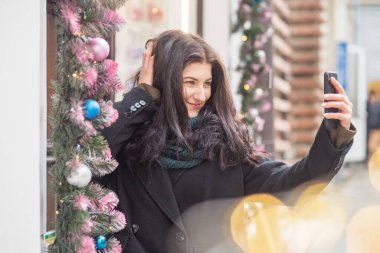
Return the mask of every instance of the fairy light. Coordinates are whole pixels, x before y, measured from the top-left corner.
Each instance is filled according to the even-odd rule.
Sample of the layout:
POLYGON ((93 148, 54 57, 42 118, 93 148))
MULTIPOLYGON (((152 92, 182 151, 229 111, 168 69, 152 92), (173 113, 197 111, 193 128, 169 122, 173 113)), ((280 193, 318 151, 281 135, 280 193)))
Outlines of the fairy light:
POLYGON ((80 73, 77 71, 75 71, 72 75, 72 77, 77 78, 81 77, 80 76, 80 73))
POLYGON ((244 84, 243 88, 245 89, 243 90, 249 91, 250 89, 250 85, 248 84, 244 84))
POLYGON ((72 75, 72 77, 79 79, 83 73, 81 72, 75 71, 72 75))
POLYGON ((151 11, 153 14, 157 14, 158 12, 158 8, 155 7, 151 9, 151 11))
POLYGON ((248 37, 245 35, 242 35, 241 39, 244 43, 245 42, 248 40, 248 37))
POLYGON ((75 158, 78 163, 80 161, 80 157, 79 152, 81 148, 79 144, 77 144, 75 148, 76 149, 76 153, 75 158))

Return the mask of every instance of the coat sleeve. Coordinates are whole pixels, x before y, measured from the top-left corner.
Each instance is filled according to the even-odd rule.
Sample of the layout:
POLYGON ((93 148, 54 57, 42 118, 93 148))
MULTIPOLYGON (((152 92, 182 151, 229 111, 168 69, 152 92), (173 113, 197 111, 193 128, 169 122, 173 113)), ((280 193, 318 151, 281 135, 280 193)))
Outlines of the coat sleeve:
POLYGON ((119 116, 116 122, 107 128, 103 129, 102 134, 107 141, 111 150, 112 155, 115 157, 117 156, 119 152, 125 145, 133 135, 136 129, 142 124, 151 118, 157 110, 157 107, 151 95, 150 95, 145 91, 142 88, 136 87, 129 92, 124 96, 123 100, 114 104, 114 108, 118 111, 119 116))
POLYGON ((285 163, 268 159, 263 160, 257 167, 247 166, 249 165, 243 166, 244 180, 244 187, 245 195, 256 193, 271 193, 285 191, 289 190, 301 184, 311 180, 319 180, 330 181, 340 169, 343 163, 344 157, 352 145, 353 141, 352 140, 345 146, 338 148, 335 146, 329 135, 328 131, 323 124, 321 124, 308 155, 291 166, 286 165, 285 163))

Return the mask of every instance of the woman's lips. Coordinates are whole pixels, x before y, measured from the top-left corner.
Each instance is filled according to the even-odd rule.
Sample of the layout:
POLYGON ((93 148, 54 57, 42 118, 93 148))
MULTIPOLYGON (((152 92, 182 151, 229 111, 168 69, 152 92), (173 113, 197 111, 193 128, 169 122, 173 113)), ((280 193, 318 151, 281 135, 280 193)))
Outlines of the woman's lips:
POLYGON ((202 103, 189 103, 190 106, 195 109, 200 109, 202 107, 202 103))

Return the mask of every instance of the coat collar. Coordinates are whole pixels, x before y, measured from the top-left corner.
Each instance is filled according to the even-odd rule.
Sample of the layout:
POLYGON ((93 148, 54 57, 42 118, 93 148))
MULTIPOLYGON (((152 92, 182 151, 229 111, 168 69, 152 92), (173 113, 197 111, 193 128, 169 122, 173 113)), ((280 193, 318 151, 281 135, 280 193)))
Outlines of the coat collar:
POLYGON ((154 173, 156 174, 151 177, 145 178, 140 176, 138 177, 140 181, 144 187, 151 197, 166 216, 179 228, 184 231, 184 226, 181 217, 179 209, 175 197, 171 182, 167 171, 160 167, 154 173))

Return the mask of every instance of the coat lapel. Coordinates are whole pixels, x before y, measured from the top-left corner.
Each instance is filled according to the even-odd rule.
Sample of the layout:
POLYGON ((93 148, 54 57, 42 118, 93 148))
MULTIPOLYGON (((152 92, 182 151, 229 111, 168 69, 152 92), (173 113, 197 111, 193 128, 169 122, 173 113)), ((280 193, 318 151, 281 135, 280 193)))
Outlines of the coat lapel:
POLYGON ((184 226, 182 221, 178 207, 170 180, 169 176, 166 170, 162 168, 159 168, 160 176, 153 176, 149 179, 141 177, 139 179, 146 190, 159 207, 176 226, 184 231, 184 226))

